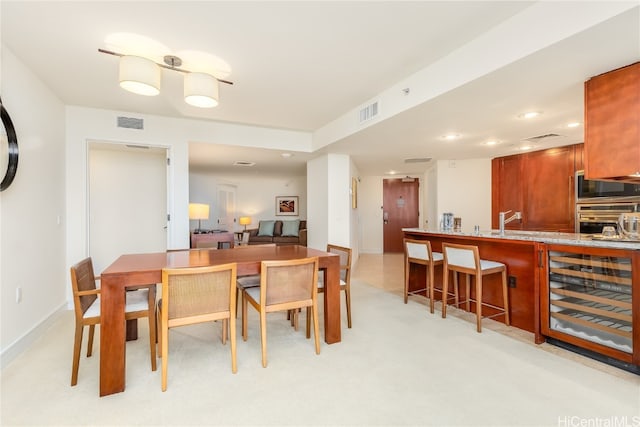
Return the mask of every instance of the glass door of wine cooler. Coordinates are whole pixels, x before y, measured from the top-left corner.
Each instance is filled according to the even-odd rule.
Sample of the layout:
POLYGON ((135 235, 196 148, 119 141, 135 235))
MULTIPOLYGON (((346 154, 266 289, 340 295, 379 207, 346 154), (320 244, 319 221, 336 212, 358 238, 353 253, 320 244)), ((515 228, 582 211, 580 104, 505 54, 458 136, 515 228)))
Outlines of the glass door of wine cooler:
POLYGON ((631 354, 633 350, 632 339, 632 265, 631 258, 594 255, 549 250, 549 329, 576 337, 631 354))

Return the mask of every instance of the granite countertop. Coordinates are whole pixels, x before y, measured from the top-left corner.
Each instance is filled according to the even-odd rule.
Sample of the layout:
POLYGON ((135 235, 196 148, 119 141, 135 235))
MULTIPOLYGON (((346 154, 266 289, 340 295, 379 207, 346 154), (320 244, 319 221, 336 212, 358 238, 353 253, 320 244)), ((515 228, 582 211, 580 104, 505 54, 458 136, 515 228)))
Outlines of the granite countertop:
POLYGON ((403 231, 418 233, 446 235, 475 238, 475 237, 512 240, 519 240, 539 242, 550 244, 557 244, 594 247, 610 248, 632 250, 640 250, 640 241, 631 241, 622 239, 600 240, 598 235, 539 231, 507 230, 501 236, 498 230, 481 230, 479 233, 432 230, 417 228, 404 228, 403 231))

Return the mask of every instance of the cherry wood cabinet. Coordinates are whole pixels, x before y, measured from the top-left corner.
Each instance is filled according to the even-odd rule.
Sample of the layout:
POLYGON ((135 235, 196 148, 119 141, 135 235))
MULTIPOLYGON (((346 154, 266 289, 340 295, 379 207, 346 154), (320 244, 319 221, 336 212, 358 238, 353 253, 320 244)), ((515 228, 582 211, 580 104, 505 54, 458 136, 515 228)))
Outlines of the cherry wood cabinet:
POLYGON ((582 144, 578 144, 493 159, 492 164, 492 228, 498 228, 498 212, 510 210, 523 212, 522 221, 514 221, 506 225, 506 229, 541 230, 548 231, 575 232, 575 172, 581 164, 577 159, 581 158, 582 144))
POLYGON ((585 176, 589 179, 607 179, 640 182, 640 61, 630 65, 593 77, 585 82, 585 176), (629 178, 633 174, 638 174, 638 178, 629 178))

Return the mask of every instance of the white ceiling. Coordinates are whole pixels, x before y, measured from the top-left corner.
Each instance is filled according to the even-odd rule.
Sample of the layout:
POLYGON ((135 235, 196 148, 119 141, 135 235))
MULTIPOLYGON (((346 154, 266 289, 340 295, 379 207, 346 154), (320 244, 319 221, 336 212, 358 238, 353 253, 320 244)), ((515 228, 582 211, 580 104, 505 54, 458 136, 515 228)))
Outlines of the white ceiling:
MULTIPOLYGON (((215 2, 211 1, 33 2, 3 0, 0 4, 2 43, 24 62, 65 104, 176 117, 193 118, 313 132, 369 100, 400 81, 443 58, 533 4, 521 1, 380 2, 376 1, 342 2, 215 2), (121 90, 117 85, 118 58, 97 52, 97 48, 108 48, 105 39, 115 33, 132 33, 152 39, 169 49, 163 53, 189 57, 189 51, 200 51, 226 61, 231 71, 223 76, 236 84, 220 86, 220 105, 212 110, 187 106, 182 99, 182 74, 163 69, 161 96, 144 97, 121 90)), ((261 173, 276 170, 304 171, 305 161, 323 152, 349 153, 363 175, 383 175, 392 170, 402 174, 421 173, 428 164, 406 164, 403 159, 421 157, 440 159, 486 158, 518 152, 523 139, 551 133, 561 135, 535 143, 536 149, 582 142, 583 128, 566 129, 566 122, 583 119, 583 82, 591 76, 640 60, 640 6, 635 8, 530 55, 312 153, 295 152, 292 158, 283 159, 278 151, 197 143, 191 144, 190 155, 192 167, 211 167, 226 171, 234 160, 255 161, 257 166, 243 170, 261 173), (515 117, 530 107, 545 113, 538 119, 527 123, 515 117), (441 136, 450 130, 462 134, 462 139, 454 143, 442 141, 441 136), (481 144, 489 138, 497 138, 501 143, 491 148, 481 144)), ((563 25, 551 17, 540 25, 563 25)), ((577 14, 583 2, 573 2, 577 14)))

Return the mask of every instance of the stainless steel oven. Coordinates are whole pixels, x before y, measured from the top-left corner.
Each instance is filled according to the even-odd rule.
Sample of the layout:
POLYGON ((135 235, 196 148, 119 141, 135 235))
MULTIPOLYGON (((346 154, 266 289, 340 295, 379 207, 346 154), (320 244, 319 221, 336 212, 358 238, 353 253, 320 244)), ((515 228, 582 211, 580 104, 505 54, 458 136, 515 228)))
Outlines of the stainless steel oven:
POLYGON ((606 226, 614 226, 617 230, 617 225, 618 219, 621 213, 634 212, 640 212, 640 199, 634 200, 625 199, 624 201, 620 201, 610 200, 605 203, 576 203, 576 233, 598 234, 602 234, 602 228, 606 226))

